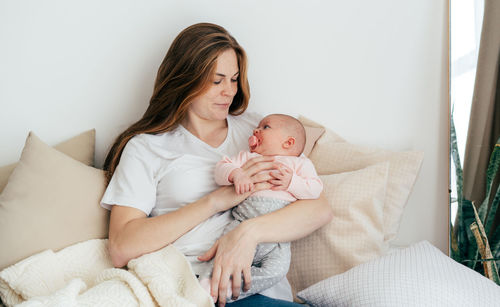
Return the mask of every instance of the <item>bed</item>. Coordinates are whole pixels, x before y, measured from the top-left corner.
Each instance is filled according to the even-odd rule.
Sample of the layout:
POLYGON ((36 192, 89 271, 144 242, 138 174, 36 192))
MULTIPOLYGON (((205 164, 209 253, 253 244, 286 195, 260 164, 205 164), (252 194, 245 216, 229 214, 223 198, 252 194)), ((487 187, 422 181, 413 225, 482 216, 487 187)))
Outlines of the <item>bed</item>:
MULTIPOLYGON (((6 306, 213 306, 212 299, 202 290, 183 255, 170 246, 130 261, 126 269, 113 269, 107 250, 107 232, 108 212, 98 205, 105 188, 103 171, 93 167, 96 130, 90 130, 51 148, 32 132, 28 135, 19 163, 0 168, 0 242, 2 249, 0 260, 0 298, 6 306)), ((308 236, 292 243, 292 258, 288 277, 296 301, 312 306, 492 306, 500 303, 500 287, 477 273, 455 262, 427 241, 417 242, 407 247, 394 249, 391 245, 397 234, 402 214, 423 160, 423 153, 414 151, 398 152, 351 144, 334 132, 307 118, 299 117, 306 127, 309 146, 306 150, 324 184, 324 192, 335 214, 330 223, 308 236)))

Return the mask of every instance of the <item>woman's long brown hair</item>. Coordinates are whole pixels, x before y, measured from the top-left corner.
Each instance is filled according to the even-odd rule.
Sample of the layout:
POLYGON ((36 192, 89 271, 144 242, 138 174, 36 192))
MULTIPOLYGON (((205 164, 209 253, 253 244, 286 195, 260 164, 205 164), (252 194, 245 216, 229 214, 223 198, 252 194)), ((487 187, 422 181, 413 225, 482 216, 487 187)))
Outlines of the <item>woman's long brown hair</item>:
POLYGON ((159 134, 172 130, 185 118, 189 106, 194 98, 200 95, 210 86, 215 70, 217 57, 227 49, 232 49, 236 52, 239 68, 238 90, 229 109, 229 114, 238 115, 244 112, 247 108, 250 95, 247 77, 247 63, 245 51, 237 42, 223 27, 208 23, 199 23, 186 28, 175 38, 159 68, 155 82, 153 93, 148 107, 141 119, 132 125, 117 137, 106 157, 103 168, 106 172, 108 183, 114 173, 119 162, 124 148, 129 140, 136 135, 144 133, 151 134, 159 134))

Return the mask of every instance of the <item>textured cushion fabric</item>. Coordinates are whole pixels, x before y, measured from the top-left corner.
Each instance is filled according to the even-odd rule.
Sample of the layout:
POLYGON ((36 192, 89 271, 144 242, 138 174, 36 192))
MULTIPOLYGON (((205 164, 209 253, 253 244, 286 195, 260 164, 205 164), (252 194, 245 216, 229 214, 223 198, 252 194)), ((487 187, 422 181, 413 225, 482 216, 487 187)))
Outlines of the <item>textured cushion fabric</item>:
POLYGON ((417 176, 423 159, 423 153, 414 151, 399 152, 395 152, 345 143, 334 143, 322 142, 321 137, 309 157, 314 163, 319 174, 328 174, 349 171, 362 168, 372 164, 384 161, 390 161, 386 203, 384 209, 384 239, 389 242, 394 239, 397 235, 403 212, 417 176), (330 157, 325 160, 325 156, 330 157))
POLYGON ((2 252, 0 254, 0 270, 29 256, 46 249, 56 250, 81 241, 91 239, 107 237, 108 211, 100 207, 99 203, 105 188, 105 179, 103 171, 88 166, 69 157, 44 143, 31 132, 27 138, 20 160, 9 179, 8 183, 0 197, 0 244, 2 252))
POLYGON ((384 242, 383 223, 383 213, 389 165, 387 161, 357 171, 321 176, 320 177, 324 185, 324 194, 333 210, 333 218, 331 222, 305 238, 292 242, 291 248, 292 254, 290 269, 287 276, 291 284, 294 295, 299 291, 330 276, 344 272, 354 266, 379 256, 386 251, 388 245, 384 242))
POLYGON ((413 306, 500 306, 500 287, 480 274, 454 261, 428 242, 422 241, 407 248, 399 250, 355 267, 345 273, 328 278, 300 292, 298 296, 312 306, 382 306, 386 307, 413 306))
MULTIPOLYGON (((91 129, 63 142, 53 146, 58 150, 78 161, 90 166, 94 164, 95 138, 95 129, 91 129)), ((11 174, 17 165, 17 162, 12 164, 0 167, 0 194, 6 185, 11 174)))
MULTIPOLYGON (((414 184, 422 163, 424 153, 416 151, 410 151, 396 152, 370 147, 358 145, 354 145, 347 142, 331 130, 326 129, 325 133, 319 138, 309 156, 315 167, 319 175, 346 172, 361 169, 374 164, 386 161, 390 163, 388 179, 387 196, 384 211, 384 239, 389 242, 396 238, 402 216, 406 203, 414 184)), ((299 119, 305 124, 312 126, 321 126, 305 118, 299 119)))

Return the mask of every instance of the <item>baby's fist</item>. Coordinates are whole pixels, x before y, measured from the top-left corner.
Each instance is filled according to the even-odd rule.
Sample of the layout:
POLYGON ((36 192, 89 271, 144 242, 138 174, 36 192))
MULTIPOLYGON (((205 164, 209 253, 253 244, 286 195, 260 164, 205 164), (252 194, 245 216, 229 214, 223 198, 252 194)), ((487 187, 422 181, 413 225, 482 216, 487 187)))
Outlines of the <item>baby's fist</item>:
POLYGON ((235 189, 236 193, 239 194, 243 194, 252 191, 254 185, 252 180, 251 179, 242 169, 239 168, 234 170, 230 173, 229 180, 233 182, 235 189))
POLYGON ((235 178, 234 182, 235 190, 237 194, 243 194, 249 192, 253 190, 253 183, 250 178, 249 178, 246 176, 241 176, 243 177, 235 178))

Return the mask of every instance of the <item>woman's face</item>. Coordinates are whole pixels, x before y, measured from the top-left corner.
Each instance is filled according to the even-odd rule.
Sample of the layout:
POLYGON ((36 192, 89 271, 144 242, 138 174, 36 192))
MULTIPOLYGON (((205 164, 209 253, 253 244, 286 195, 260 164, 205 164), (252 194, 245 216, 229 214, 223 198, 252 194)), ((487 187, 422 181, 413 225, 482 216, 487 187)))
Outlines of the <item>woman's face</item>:
POLYGON ((206 120, 225 120, 229 112, 229 108, 236 93, 238 88, 238 83, 239 69, 237 57, 235 51, 232 49, 228 49, 219 55, 216 62, 216 68, 210 84, 208 88, 204 93, 193 99, 193 100, 189 108, 189 117, 197 117, 206 120))

